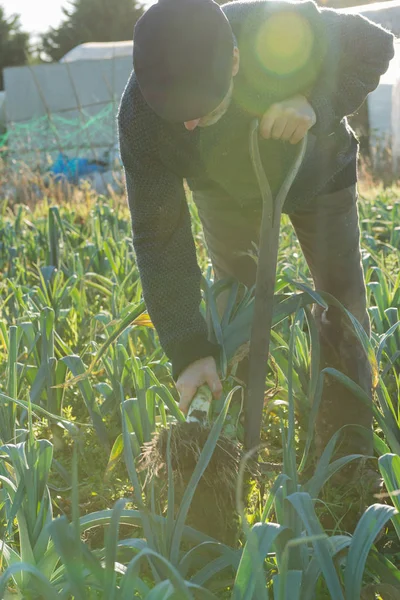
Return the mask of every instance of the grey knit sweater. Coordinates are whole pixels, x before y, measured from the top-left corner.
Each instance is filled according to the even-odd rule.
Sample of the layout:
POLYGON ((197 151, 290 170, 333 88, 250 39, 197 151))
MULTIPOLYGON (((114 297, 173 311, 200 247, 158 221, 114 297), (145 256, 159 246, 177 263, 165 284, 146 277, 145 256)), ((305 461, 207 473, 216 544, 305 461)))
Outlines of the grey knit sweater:
MULTIPOLYGON (((347 187, 356 181, 357 143, 344 118, 356 111, 369 93, 376 88, 393 55, 393 36, 360 16, 338 14, 335 10, 318 8, 312 1, 294 3, 265 0, 226 3, 222 8, 230 22, 240 50, 240 70, 234 81, 234 98, 226 114, 214 125, 188 132, 182 124, 170 123, 159 118, 145 102, 133 72, 124 92, 118 117, 121 154, 125 170, 128 197, 132 220, 134 246, 146 304, 164 350, 172 362, 174 378, 193 361, 209 355, 217 356, 218 348, 208 341, 206 325, 200 311, 200 276, 183 185, 184 178, 192 190, 219 190, 242 203, 260 203, 260 194, 249 156, 249 126, 255 115, 261 117, 271 104, 299 93, 306 95, 316 113, 317 121, 310 134, 305 160, 284 207, 286 213, 305 205, 314 195, 347 187), (255 40, 260 28, 272 23, 281 28, 283 22, 288 24, 275 40, 285 50, 301 36, 304 42, 292 57, 293 66, 281 63, 271 50, 255 49, 255 40)), ((260 150, 265 170, 273 189, 278 187, 297 147, 274 140, 260 140, 260 150)))

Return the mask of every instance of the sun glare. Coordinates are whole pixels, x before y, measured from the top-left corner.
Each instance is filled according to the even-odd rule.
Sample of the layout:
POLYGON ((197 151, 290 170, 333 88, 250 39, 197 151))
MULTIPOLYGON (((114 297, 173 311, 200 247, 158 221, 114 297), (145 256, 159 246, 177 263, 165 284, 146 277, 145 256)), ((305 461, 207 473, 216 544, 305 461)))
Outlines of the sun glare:
POLYGON ((304 67, 309 60, 313 45, 313 34, 310 25, 307 20, 298 14, 291 12, 286 12, 270 16, 260 28, 255 42, 257 57, 265 70, 282 75, 286 75, 294 72, 304 67))

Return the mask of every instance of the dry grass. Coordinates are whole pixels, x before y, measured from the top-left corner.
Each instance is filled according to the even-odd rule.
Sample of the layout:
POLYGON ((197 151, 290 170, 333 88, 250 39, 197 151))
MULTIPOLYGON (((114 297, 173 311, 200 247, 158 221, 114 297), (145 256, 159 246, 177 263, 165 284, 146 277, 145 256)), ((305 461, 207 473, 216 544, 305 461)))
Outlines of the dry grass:
MULTIPOLYGON (((0 198, 7 201, 8 205, 22 204, 32 209, 37 205, 39 199, 51 199, 51 203, 61 206, 68 204, 79 205, 97 201, 99 196, 91 187, 89 181, 84 181, 79 185, 74 185, 65 180, 57 179, 49 173, 44 174, 34 170, 24 163, 13 164, 12 168, 0 159, 0 198)), ((114 202, 126 203, 125 193, 116 193, 111 186, 107 186, 107 196, 114 202)), ((117 186, 124 190, 123 175, 122 171, 115 171, 114 176, 117 186)))

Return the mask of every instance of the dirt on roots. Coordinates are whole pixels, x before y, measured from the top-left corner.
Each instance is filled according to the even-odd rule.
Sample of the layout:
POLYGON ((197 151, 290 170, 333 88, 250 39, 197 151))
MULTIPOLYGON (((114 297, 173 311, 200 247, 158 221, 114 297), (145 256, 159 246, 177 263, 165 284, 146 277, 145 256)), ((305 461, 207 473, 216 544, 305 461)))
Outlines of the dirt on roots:
MULTIPOLYGON (((239 467, 242 454, 240 446, 229 438, 221 436, 218 441, 209 463, 196 489, 187 518, 187 524, 204 533, 233 546, 237 538, 239 521, 236 510, 236 489, 238 482, 239 467)), ((175 489, 175 510, 179 508, 183 496, 211 430, 210 426, 185 422, 172 425, 169 429, 162 429, 155 434, 151 442, 145 445, 141 461, 141 468, 147 471, 148 481, 153 480, 156 484, 160 497, 166 501, 168 476, 167 451, 169 434, 170 436, 170 457, 175 489)))

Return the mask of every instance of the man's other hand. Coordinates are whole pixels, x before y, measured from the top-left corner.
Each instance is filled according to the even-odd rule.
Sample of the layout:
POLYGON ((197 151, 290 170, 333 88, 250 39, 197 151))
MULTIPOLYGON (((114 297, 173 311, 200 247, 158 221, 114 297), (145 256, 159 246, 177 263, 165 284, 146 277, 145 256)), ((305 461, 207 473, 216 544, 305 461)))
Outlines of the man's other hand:
POLYGON ((207 357, 198 360, 189 365, 180 375, 176 383, 176 387, 180 396, 179 408, 186 415, 189 409, 192 400, 196 393, 198 388, 203 384, 207 384, 213 394, 214 398, 218 399, 222 392, 222 385, 218 375, 216 363, 213 357, 207 357))
POLYGON ((292 98, 286 100, 272 105, 264 115, 261 121, 260 130, 262 137, 266 139, 272 139, 288 141, 292 144, 296 144, 305 136, 307 132, 316 122, 316 115, 314 110, 306 98, 301 95, 297 95, 292 98))

